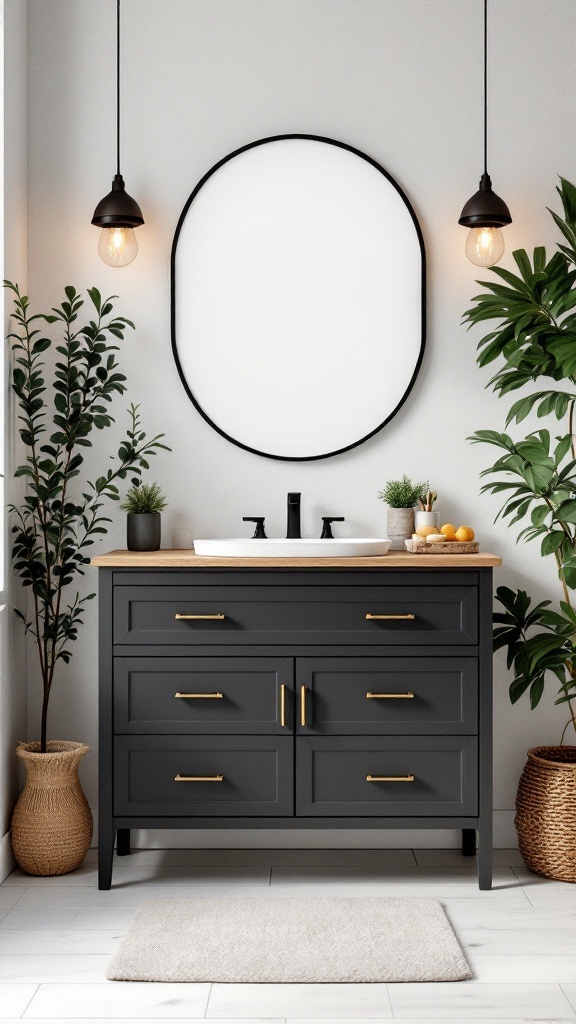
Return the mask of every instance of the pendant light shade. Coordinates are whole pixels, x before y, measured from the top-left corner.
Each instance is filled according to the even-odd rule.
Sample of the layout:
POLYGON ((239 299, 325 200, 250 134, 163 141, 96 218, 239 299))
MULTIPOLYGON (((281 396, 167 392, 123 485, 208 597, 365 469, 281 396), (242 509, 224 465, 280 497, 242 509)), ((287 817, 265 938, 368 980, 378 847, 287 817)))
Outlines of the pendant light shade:
POLYGON ((113 179, 111 192, 106 195, 97 205, 91 223, 100 227, 139 227, 145 222, 139 204, 125 191, 125 184, 122 175, 118 173, 113 179))
POLYGON ((112 182, 112 189, 97 205, 91 223, 102 229, 99 241, 98 252, 103 261, 111 266, 120 267, 126 266, 134 260, 139 250, 133 229, 145 223, 139 204, 125 190, 125 184, 120 169, 120 0, 117 0, 117 172, 112 182))
POLYGON ((489 174, 485 172, 481 177, 478 191, 467 201, 462 210, 458 223, 467 227, 481 227, 485 226, 502 227, 511 223, 512 219, 507 205, 492 189, 492 183, 489 174))
POLYGON ((492 189, 492 182, 487 170, 487 0, 484 0, 484 171, 480 179, 479 188, 463 207, 458 223, 470 229, 466 244, 466 256, 473 263, 480 266, 491 266, 498 262, 504 251, 504 240, 500 229, 513 221, 506 203, 492 189))

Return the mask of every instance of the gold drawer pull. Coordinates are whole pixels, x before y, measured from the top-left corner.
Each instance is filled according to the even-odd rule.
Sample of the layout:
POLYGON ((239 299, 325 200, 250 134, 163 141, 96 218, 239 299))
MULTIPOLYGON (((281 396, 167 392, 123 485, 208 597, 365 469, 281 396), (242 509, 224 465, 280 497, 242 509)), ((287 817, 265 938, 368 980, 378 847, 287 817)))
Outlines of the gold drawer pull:
POLYGON ((373 776, 369 774, 365 776, 367 782, 415 782, 415 775, 401 776, 373 776))
POLYGON ((405 614, 378 614, 366 613, 366 620, 370 621, 381 620, 415 620, 415 615, 411 613, 405 614))
POLYGON ((184 614, 176 613, 174 617, 176 621, 189 620, 200 620, 221 621, 225 619, 225 614, 221 613, 205 614, 184 614))
POLYGON ((285 704, 286 692, 286 685, 281 683, 280 688, 280 723, 281 727, 285 727, 286 723, 286 708, 285 704))
POLYGON ((306 693, 307 689, 305 685, 302 685, 300 689, 300 712, 301 726, 305 728, 307 723, 306 719, 307 715, 306 702, 306 693))
POLYGON ((374 693, 369 690, 366 694, 366 699, 414 699, 415 695, 413 692, 399 693, 374 693))
POLYGON ((174 782, 223 782, 225 777, 221 774, 214 776, 183 776, 178 773, 174 778, 174 782))
POLYGON ((223 695, 221 692, 207 693, 194 693, 176 692, 173 696, 177 699, 223 699, 223 695))

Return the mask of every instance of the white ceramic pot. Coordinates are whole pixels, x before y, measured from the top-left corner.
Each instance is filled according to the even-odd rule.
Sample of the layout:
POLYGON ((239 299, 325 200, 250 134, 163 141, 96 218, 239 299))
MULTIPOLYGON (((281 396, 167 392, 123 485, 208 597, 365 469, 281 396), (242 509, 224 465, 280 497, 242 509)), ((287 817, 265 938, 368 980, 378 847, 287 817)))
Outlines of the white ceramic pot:
POLYGON ((387 515, 387 531, 388 537, 391 541, 391 550, 405 550, 405 540, 411 537, 414 530, 414 508, 389 508, 387 515))
POLYGON ((425 511, 415 510, 415 528, 426 526, 432 526, 438 528, 438 512, 434 511, 429 512, 425 511))

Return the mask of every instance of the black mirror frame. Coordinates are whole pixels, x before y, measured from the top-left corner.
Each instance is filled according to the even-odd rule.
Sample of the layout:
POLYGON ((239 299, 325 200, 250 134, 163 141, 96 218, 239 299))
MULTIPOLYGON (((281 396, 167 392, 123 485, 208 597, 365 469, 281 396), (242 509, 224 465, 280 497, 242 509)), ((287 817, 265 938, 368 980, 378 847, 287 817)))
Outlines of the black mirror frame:
POLYGON ((351 145, 326 137, 311 134, 291 133, 267 137, 242 146, 221 159, 200 179, 186 202, 178 220, 172 245, 170 266, 171 338, 172 350, 179 375, 187 395, 198 412, 213 429, 229 442, 253 454, 278 461, 297 462, 316 461, 336 456, 360 446, 383 429, 397 414, 409 397, 422 365, 426 341, 426 256, 423 235, 414 210, 408 198, 398 183, 377 161, 351 145), (219 427, 206 413, 197 401, 183 372, 177 349, 175 315, 176 279, 175 270, 176 252, 180 232, 190 207, 201 188, 218 169, 238 155, 251 149, 270 143, 290 139, 302 139, 321 142, 346 150, 365 160, 381 173, 394 187, 403 201, 412 219, 421 251, 421 345, 414 371, 404 394, 393 410, 378 426, 355 442, 334 451, 313 456, 284 456, 261 451, 238 441, 219 427))

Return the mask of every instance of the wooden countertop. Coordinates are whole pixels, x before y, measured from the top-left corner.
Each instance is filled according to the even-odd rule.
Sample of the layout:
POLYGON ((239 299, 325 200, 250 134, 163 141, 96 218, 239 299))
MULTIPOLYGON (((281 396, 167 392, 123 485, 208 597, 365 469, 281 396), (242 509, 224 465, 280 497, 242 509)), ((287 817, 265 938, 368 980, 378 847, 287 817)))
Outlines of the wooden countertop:
POLYGON ((216 568, 298 568, 408 568, 481 568, 499 566, 503 560, 495 555, 485 552, 470 554, 451 555, 433 554, 422 555, 399 551, 392 551, 383 556, 318 558, 256 557, 198 557, 193 550, 178 550, 162 549, 151 552, 138 552, 119 549, 93 557, 91 564, 98 567, 127 568, 188 568, 193 569, 216 568))

